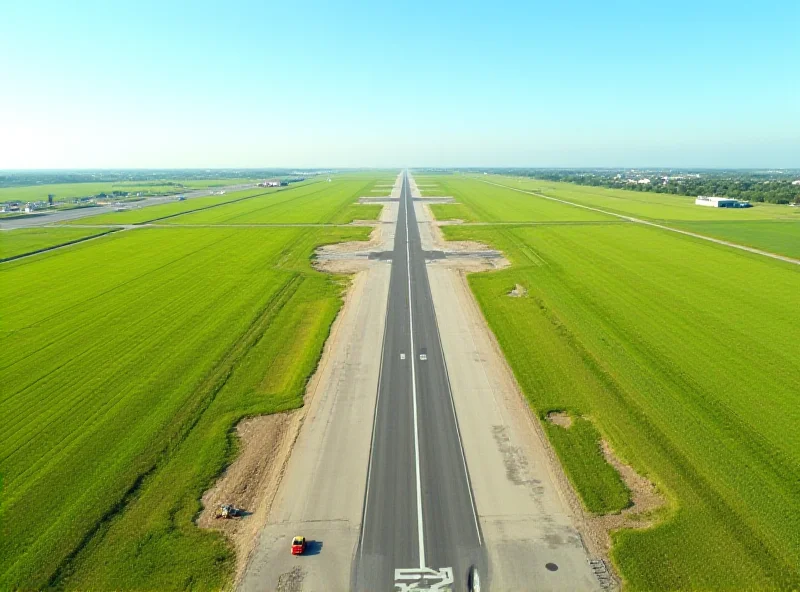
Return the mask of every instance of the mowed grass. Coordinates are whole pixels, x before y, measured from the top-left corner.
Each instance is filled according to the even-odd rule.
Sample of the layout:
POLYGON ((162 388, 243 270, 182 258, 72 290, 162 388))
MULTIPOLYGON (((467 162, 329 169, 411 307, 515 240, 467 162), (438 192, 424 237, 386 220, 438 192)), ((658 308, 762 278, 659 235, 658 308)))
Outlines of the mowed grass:
MULTIPOLYGON (((661 230, 633 225, 574 225, 445 227, 448 239, 482 241, 505 252, 514 265, 503 271, 470 275, 472 288, 526 395, 542 418, 550 410, 567 410, 574 418, 587 418, 620 456, 655 483, 670 502, 657 526, 647 530, 623 530, 613 534, 612 557, 630 590, 800 589, 800 385, 800 308, 794 305, 800 292, 800 274, 795 266, 661 230), (506 296, 517 283, 528 289, 526 298, 506 296)), ((586 491, 598 493, 601 505, 609 505, 614 485, 596 478, 586 444, 598 436, 544 424, 587 506, 593 504, 586 491)))
POLYGON ((174 200, 163 204, 138 207, 135 202, 130 208, 123 211, 104 213, 63 223, 65 224, 96 224, 100 225, 113 224, 140 224, 154 221, 158 221, 189 212, 203 210, 234 202, 267 195, 281 190, 277 188, 265 188, 261 187, 233 192, 222 195, 217 195, 187 199, 183 201, 174 200))
POLYGON ((797 220, 698 222, 690 222, 672 223, 670 226, 724 240, 795 258, 800 260, 800 215, 797 220))
POLYGON ((313 223, 346 224, 358 219, 375 219, 380 212, 380 207, 358 204, 358 198, 372 195, 371 191, 377 183, 375 176, 363 175, 350 175, 331 178, 331 183, 324 179, 302 186, 292 187, 285 191, 176 217, 164 221, 170 224, 190 225, 195 224, 294 224, 313 223))
POLYGON ((106 229, 88 228, 43 227, 10 230, 6 231, 0 231, 0 262, 23 255, 46 249, 79 241, 90 237, 104 234, 110 231, 106 229))
POLYGON ((192 521, 200 509, 199 498, 235 451, 230 429, 242 417, 299 407, 306 381, 316 365, 331 323, 341 304, 344 279, 312 271, 308 260, 317 244, 367 238, 366 228, 145 228, 125 232, 0 266, 2 377, 0 388, 0 465, 3 488, 0 503, 0 589, 217 589, 228 585, 234 563, 232 547, 219 534, 198 529, 192 521))
POLYGON ((736 209, 703 207, 695 205, 695 198, 683 196, 598 187, 582 186, 568 183, 490 175, 481 178, 472 177, 473 182, 493 187, 486 182, 499 184, 521 190, 537 192, 547 196, 624 215, 629 215, 655 221, 686 220, 714 220, 725 221, 778 219, 788 217, 800 217, 798 210, 785 205, 757 203, 751 208, 736 209))
POLYGON ((434 204, 430 206, 437 219, 444 220, 458 219, 469 222, 583 221, 614 221, 612 216, 550 201, 502 187, 484 184, 472 178, 461 176, 443 176, 437 178, 442 191, 436 194, 455 197, 456 204, 434 204))

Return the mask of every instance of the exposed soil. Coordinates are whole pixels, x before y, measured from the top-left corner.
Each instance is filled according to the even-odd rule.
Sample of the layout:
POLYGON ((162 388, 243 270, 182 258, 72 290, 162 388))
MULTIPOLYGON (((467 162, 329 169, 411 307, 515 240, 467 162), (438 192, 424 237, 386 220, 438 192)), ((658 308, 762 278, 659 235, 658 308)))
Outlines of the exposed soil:
POLYGON ((312 266, 319 271, 338 274, 350 274, 365 270, 371 262, 368 257, 369 252, 378 250, 383 242, 383 230, 385 223, 372 221, 370 224, 373 228, 368 241, 351 241, 322 246, 318 249, 312 262, 312 266))
POLYGON ((489 257, 484 255, 493 252, 487 245, 474 241, 447 241, 440 230, 441 223, 437 222, 428 204, 423 204, 423 209, 426 219, 418 220, 419 225, 426 224, 430 230, 432 249, 443 251, 447 253, 456 253, 460 254, 475 253, 476 257, 468 257, 448 258, 436 260, 433 264, 456 268, 469 272, 475 272, 502 269, 510 265, 507 259, 500 255, 489 257))
POLYGON ((547 420, 551 423, 562 427, 568 430, 572 425, 572 419, 570 415, 564 412, 550 412, 547 416, 547 420))
POLYGON ((618 515, 601 517, 606 520, 619 517, 624 518, 617 527, 616 521, 612 521, 608 529, 624 528, 646 528, 654 524, 649 515, 654 511, 666 506, 666 499, 657 490, 654 484, 644 477, 640 475, 631 467, 618 459, 609 445, 606 441, 602 441, 601 446, 603 454, 607 461, 618 471, 624 482, 631 492, 632 506, 623 511, 618 515))
POLYGON ((198 526, 222 531, 234 542, 237 558, 237 579, 261 527, 265 523, 288 459, 294 439, 291 434, 299 428, 299 414, 295 411, 245 419, 237 425, 236 432, 240 440, 240 454, 211 488, 202 497, 203 509, 197 520, 198 526), (231 504, 244 511, 244 516, 231 519, 215 519, 214 512, 222 504, 231 504))
MULTIPOLYGON (((508 296, 518 298, 523 297, 527 295, 527 289, 523 286, 519 284, 516 284, 514 289, 511 290, 508 294, 508 296)), ((567 414, 566 418, 569 420, 569 416, 567 414)), ((571 424, 571 419, 570 422, 571 424)))

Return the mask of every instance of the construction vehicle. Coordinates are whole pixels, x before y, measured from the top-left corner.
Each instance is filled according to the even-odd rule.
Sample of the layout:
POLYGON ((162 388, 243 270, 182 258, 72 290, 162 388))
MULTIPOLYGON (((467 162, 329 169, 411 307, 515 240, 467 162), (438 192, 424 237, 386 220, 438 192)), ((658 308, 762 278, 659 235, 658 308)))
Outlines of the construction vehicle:
POLYGON ((215 518, 229 519, 238 517, 242 515, 242 510, 237 508, 230 504, 223 504, 218 507, 215 512, 215 518))

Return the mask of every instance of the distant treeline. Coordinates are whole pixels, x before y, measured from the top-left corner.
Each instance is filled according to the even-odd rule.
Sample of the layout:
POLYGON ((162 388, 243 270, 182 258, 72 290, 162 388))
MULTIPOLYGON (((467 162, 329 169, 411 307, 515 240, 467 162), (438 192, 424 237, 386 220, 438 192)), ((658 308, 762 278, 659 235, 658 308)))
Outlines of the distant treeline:
POLYGON ((518 169, 498 171, 507 174, 526 176, 545 180, 569 182, 581 185, 598 186, 644 192, 652 192, 688 196, 721 196, 756 202, 766 202, 778 204, 800 203, 800 184, 793 184, 800 176, 797 171, 777 172, 724 171, 685 172, 681 173, 673 171, 668 172, 636 170, 593 171, 581 170, 544 170, 518 169), (650 183, 638 182, 649 178, 650 183))
POLYGON ((282 177, 293 172, 286 169, 236 169, 190 170, 177 169, 173 170, 117 170, 49 171, 45 170, 35 171, 0 171, 0 187, 19 187, 43 184, 82 183, 94 182, 150 184, 160 186, 173 184, 178 185, 183 181, 241 178, 282 177))

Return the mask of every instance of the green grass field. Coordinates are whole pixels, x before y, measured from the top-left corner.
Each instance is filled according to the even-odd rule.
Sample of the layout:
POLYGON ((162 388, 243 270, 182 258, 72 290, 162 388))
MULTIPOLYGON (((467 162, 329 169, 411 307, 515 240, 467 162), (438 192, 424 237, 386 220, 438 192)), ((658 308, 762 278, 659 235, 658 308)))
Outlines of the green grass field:
POLYGON ((346 224, 356 219, 375 219, 380 211, 380 207, 358 204, 358 197, 372 195, 372 190, 376 184, 380 184, 373 176, 363 175, 345 175, 333 178, 330 183, 324 180, 293 187, 278 193, 180 216, 165 220, 166 223, 183 225, 202 224, 272 224, 317 223, 346 224))
POLYGON ((588 221, 610 221, 615 219, 611 216, 550 201, 502 187, 488 185, 463 176, 441 176, 438 182, 442 190, 434 193, 454 197, 458 203, 452 204, 432 204, 431 208, 437 218, 441 220, 459 219, 468 222, 588 221))
POLYGON ((0 262, 26 254, 45 249, 78 241, 86 238, 103 234, 109 231, 103 229, 54 227, 35 227, 0 232, 0 262))
POLYGON ((165 219, 180 214, 211 208, 257 196, 264 196, 281 190, 276 188, 255 188, 225 194, 194 198, 183 201, 171 201, 164 204, 140 207, 134 205, 129 209, 117 212, 103 213, 96 215, 66 222, 63 224, 78 224, 82 225, 91 224, 138 224, 165 219))
POLYGON ((0 267, 0 305, 4 319, 0 339, 3 348, 0 453, 3 488, 0 516, 4 535, 0 543, 0 588, 39 588, 54 584, 83 589, 148 588, 217 588, 225 583, 231 569, 231 550, 219 535, 199 530, 191 522, 199 507, 198 498, 231 455, 230 427, 241 417, 300 406, 305 381, 314 368, 329 327, 341 303, 342 281, 312 270, 307 262, 314 247, 322 243, 367 237, 368 229, 318 228, 223 229, 159 228, 130 231, 0 267))
MULTIPOLYGON (((612 511, 626 505, 625 494, 599 453, 599 438, 606 438, 621 457, 655 482, 669 502, 656 528, 614 532, 612 556, 630 590, 713 589, 797 589, 800 584, 800 410, 800 342, 797 338, 800 310, 792 304, 800 292, 800 274, 793 265, 660 230, 632 224, 585 224, 447 226, 444 234, 452 240, 479 240, 504 251, 514 265, 503 271, 470 275, 470 284, 529 401, 542 419, 552 410, 566 411, 578 421, 569 429, 542 422, 573 483, 590 511, 612 511), (518 283, 528 290, 526 297, 512 299, 506 295, 518 283)), ((474 213, 486 211, 485 221, 507 218, 492 186, 442 176, 474 213)), ((552 211, 542 212, 542 222, 554 221, 552 211)))
POLYGON ((56 202, 83 197, 89 197, 104 193, 110 193, 116 190, 132 193, 141 193, 145 195, 155 195, 177 193, 190 190, 217 187, 247 182, 247 179, 235 179, 196 180, 176 181, 174 185, 161 182, 136 182, 114 183, 105 182, 91 183, 68 183, 35 185, 29 186, 0 188, 0 203, 10 201, 30 202, 35 201, 46 201, 49 193, 55 195, 56 202))
POLYGON ((689 222, 671 223, 670 226, 760 249, 770 252, 800 259, 800 215, 797 220, 736 221, 708 222, 689 222))
POLYGON ((575 184, 489 175, 485 177, 475 178, 478 182, 487 181, 527 191, 534 191, 552 197, 625 215, 629 215, 655 221, 686 220, 718 220, 723 221, 746 220, 761 220, 787 218, 794 219, 800 218, 798 209, 783 205, 756 203, 753 208, 739 209, 710 208, 695 205, 693 197, 575 185, 575 184))
MULTIPOLYGON (((0 266, 2 381, 0 388, 0 470, 3 488, 0 509, 0 589, 218 589, 228 585, 234 566, 234 552, 221 534, 197 529, 193 520, 200 508, 200 497, 235 453, 231 428, 242 418, 301 406, 305 384, 315 367, 331 324, 340 307, 347 278, 314 272, 308 261, 317 245, 345 240, 366 240, 370 228, 325 225, 305 227, 165 227, 133 229, 0 266)), ((360 191, 375 184, 376 175, 352 175, 346 179, 302 185, 191 214, 208 216, 217 209, 236 208, 242 218, 331 222, 349 221, 356 212, 375 217, 380 208, 354 205, 360 191)), ((218 204, 218 196, 158 206, 107 218, 132 223, 181 212, 178 207, 218 204)), ((15 238, 2 249, 22 249, 22 234, 39 241, 78 236, 100 230, 62 227, 6 233, 15 238)))

